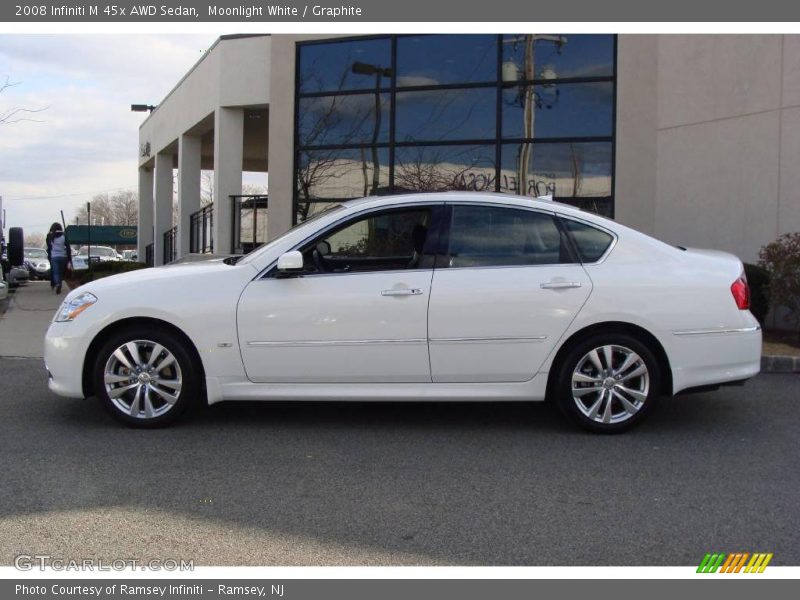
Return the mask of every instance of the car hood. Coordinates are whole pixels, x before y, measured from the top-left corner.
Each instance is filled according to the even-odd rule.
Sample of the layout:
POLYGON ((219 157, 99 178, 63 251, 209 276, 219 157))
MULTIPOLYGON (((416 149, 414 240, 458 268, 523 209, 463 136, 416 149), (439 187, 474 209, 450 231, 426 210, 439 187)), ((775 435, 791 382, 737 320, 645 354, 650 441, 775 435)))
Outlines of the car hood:
POLYGON ((191 262, 137 270, 113 275, 89 282, 73 291, 69 296, 86 291, 94 293, 102 293, 106 291, 114 291, 125 288, 129 291, 131 286, 162 285, 171 287, 180 286, 185 286, 192 282, 212 284, 215 276, 227 274, 237 271, 245 270, 248 277, 254 275, 258 272, 250 265, 229 265, 224 263, 222 259, 197 262, 191 262))

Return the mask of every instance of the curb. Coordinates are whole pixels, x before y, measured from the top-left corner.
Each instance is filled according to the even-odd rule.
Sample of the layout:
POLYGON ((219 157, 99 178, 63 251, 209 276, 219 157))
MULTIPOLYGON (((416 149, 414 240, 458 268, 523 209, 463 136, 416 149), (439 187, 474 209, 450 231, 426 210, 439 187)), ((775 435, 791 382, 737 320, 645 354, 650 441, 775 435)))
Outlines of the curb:
POLYGON ((761 359, 761 373, 800 373, 800 356, 763 355, 761 359))

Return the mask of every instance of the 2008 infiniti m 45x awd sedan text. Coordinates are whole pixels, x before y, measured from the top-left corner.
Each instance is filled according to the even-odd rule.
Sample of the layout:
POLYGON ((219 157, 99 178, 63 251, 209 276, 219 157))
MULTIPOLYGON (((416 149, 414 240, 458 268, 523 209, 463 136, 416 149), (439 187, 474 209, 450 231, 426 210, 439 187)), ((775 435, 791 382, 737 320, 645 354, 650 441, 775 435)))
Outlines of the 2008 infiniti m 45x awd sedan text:
POLYGON ((660 397, 695 388, 743 381, 759 373, 762 331, 749 309, 749 291, 739 259, 723 252, 676 248, 606 219, 557 203, 505 195, 454 193, 365 198, 347 202, 316 216, 245 257, 146 269, 91 282, 69 293, 46 334, 45 355, 51 391, 69 397, 97 396, 112 415, 127 424, 146 427, 170 423, 194 403, 230 400, 426 400, 535 401, 551 397, 574 422, 597 432, 620 432, 645 418, 660 397))

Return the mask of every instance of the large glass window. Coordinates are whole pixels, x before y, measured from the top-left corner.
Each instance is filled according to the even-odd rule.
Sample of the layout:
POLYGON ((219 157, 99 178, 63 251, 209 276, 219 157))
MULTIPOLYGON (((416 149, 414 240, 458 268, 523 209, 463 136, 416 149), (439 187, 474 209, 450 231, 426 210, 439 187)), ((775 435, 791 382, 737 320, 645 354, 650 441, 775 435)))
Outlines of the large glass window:
POLYGON ((325 203, 364 196, 408 192, 455 190, 490 191, 535 196, 544 195, 613 217, 615 81, 615 36, 609 35, 504 34, 500 35, 405 35, 317 41, 298 44, 295 180, 296 219, 301 220, 323 209, 325 203))

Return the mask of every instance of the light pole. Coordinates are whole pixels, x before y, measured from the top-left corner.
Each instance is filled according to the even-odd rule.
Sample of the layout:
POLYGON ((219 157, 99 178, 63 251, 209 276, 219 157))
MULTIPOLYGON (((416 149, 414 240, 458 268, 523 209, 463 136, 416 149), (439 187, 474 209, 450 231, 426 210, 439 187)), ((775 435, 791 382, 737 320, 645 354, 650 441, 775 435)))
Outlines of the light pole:
MULTIPOLYGON (((536 41, 545 41, 554 43, 559 54, 567 41, 566 37, 558 35, 538 35, 528 34, 521 38, 511 38, 503 42, 516 44, 523 40, 525 47, 523 73, 523 79, 526 83, 535 80, 536 46, 536 41)), ((533 85, 526 85, 522 84, 515 102, 522 104, 523 116, 524 138, 529 141, 535 137, 535 109, 544 107, 551 108, 555 102, 550 103, 546 102, 541 94, 537 94, 533 85)), ((528 166, 531 158, 533 142, 525 141, 520 146, 518 153, 517 175, 518 181, 518 189, 523 195, 527 195, 528 166)), ((513 61, 507 61, 503 64, 502 75, 504 82, 519 80, 519 69, 513 61)), ((546 68, 543 72, 544 79, 556 79, 555 70, 546 68)), ((549 87, 555 84, 544 84, 549 87)), ((556 89, 556 101, 558 93, 556 89)))
POLYGON ((382 115, 380 97, 381 81, 383 76, 392 77, 393 73, 391 68, 379 66, 361 62, 353 62, 351 69, 354 74, 371 76, 375 76, 375 110, 371 152, 373 165, 372 184, 372 191, 375 196, 380 184, 380 167, 378 154, 378 150, 376 145, 381 124, 382 115))

